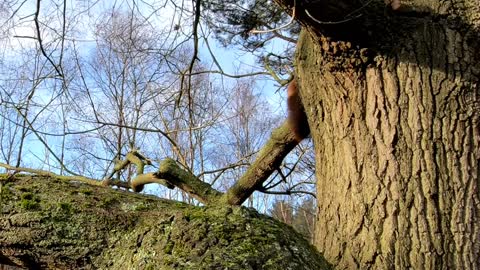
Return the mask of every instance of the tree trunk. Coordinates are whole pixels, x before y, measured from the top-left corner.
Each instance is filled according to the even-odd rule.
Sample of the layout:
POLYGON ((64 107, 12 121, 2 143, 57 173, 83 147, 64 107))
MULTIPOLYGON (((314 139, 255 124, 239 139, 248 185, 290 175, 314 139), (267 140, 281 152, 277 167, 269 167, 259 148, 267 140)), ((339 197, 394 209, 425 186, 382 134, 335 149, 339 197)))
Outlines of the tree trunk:
POLYGON ((327 260, 339 269, 480 269, 480 122, 480 53, 478 25, 480 11, 478 1, 464 1, 462 5, 436 1, 417 1, 417 6, 405 6, 394 15, 378 6, 366 7, 363 18, 335 26, 307 23, 297 45, 296 65, 297 75, 316 151, 316 166, 318 209, 315 237, 315 243, 327 260))
POLYGON ((13 269, 9 266, 34 269, 211 269, 330 269, 325 261, 307 241, 290 227, 246 208, 230 206, 208 207, 194 207, 181 203, 133 193, 41 176, 16 176, 8 183, 3 174, 0 178, 0 269, 13 269))

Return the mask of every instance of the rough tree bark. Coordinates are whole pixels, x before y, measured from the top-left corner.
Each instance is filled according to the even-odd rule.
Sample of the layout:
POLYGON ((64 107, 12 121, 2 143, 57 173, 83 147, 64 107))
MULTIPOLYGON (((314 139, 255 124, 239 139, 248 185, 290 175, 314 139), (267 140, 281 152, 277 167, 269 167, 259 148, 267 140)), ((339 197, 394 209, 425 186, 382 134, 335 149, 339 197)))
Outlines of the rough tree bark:
POLYGON ((20 267, 26 269, 230 269, 329 269, 328 265, 312 246, 290 227, 256 212, 239 206, 225 206, 195 207, 178 202, 163 200, 154 197, 89 185, 79 182, 43 176, 16 176, 9 179, 4 174, 0 178, 0 266, 5 265, 20 267))
MULTIPOLYGON (((478 1, 437 1, 431 0, 399 1, 400 7, 394 11, 382 1, 370 1, 365 5, 357 1, 324 1, 296 3, 298 18, 305 26, 297 44, 296 71, 315 146, 318 208, 315 243, 327 260, 340 269, 480 269, 480 78, 480 6, 478 1), (316 23, 313 19, 324 22, 346 20, 342 23, 316 23)), ((293 6, 292 1, 280 1, 284 7, 293 6)))

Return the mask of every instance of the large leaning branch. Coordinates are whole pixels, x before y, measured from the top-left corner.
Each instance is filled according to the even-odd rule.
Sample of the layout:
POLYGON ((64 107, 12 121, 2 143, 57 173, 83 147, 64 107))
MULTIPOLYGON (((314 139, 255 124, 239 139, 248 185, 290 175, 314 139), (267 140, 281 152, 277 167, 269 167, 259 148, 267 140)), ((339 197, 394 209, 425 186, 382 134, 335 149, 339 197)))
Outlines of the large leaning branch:
POLYGON ((271 137, 259 153, 257 158, 244 175, 224 194, 218 191, 189 172, 180 168, 176 162, 172 159, 167 159, 161 162, 159 170, 154 173, 140 174, 132 180, 131 187, 134 191, 142 190, 145 184, 154 183, 158 183, 166 186, 169 188, 177 187, 184 191, 204 204, 211 204, 217 202, 221 204, 240 205, 256 190, 260 189, 262 185, 275 170, 278 169, 282 161, 285 157, 298 143, 289 125, 288 121, 285 121, 280 127, 273 131, 271 137))
POLYGON ((220 202, 232 205, 240 205, 256 190, 261 186, 276 169, 278 169, 282 161, 285 157, 298 143, 295 139, 295 137, 290 128, 287 120, 280 127, 273 131, 271 137, 259 153, 254 163, 250 166, 245 174, 220 198, 220 202))

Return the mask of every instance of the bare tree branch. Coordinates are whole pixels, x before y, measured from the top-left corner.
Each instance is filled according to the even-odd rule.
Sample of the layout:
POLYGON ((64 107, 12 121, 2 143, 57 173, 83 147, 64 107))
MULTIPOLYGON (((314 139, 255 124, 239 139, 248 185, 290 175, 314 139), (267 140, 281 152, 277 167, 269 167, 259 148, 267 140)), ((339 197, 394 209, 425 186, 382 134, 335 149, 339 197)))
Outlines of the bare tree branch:
POLYGON ((64 76, 60 69, 59 68, 47 54, 45 50, 41 36, 39 18, 38 19, 40 12, 41 4, 40 6, 41 0, 37 0, 36 9, 34 19, 35 24, 36 28, 37 38, 42 55, 46 58, 49 63, 53 66, 56 72, 59 77, 63 78, 64 76))

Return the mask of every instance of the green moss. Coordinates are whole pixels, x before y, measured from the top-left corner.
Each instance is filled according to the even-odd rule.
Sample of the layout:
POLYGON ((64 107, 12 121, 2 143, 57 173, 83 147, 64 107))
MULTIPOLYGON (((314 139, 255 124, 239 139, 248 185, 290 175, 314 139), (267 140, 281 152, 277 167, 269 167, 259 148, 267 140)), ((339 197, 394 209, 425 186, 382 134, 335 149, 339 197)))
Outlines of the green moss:
POLYGON ((88 189, 83 189, 79 190, 79 193, 87 195, 91 195, 93 194, 92 190, 88 189))
POLYGON ((63 255, 57 259, 64 265, 77 269, 89 268, 100 269, 270 269, 323 269, 320 260, 314 252, 291 228, 243 207, 196 207, 181 203, 167 201, 132 193, 80 185, 73 186, 64 182, 53 183, 50 178, 43 179, 28 177, 14 181, 14 187, 9 189, 13 193, 12 200, 4 200, 3 212, 9 211, 13 223, 23 227, 22 235, 10 228, 5 228, 13 235, 27 240, 38 248, 63 255), (19 186, 25 186, 24 190, 31 192, 18 193, 19 186), (22 209, 37 209, 41 210, 28 212, 22 209), (30 228, 36 228, 30 232, 30 228))
POLYGON ((107 207, 107 208, 116 204, 119 203, 118 199, 114 198, 116 197, 108 196, 106 196, 102 198, 100 205, 102 207, 107 207))
POLYGON ((136 204, 134 208, 135 211, 146 211, 150 209, 150 207, 147 203, 141 202, 143 203, 136 204))
POLYGON ((29 192, 21 194, 20 199, 21 197, 20 205, 23 209, 28 210, 36 210, 40 209, 40 203, 39 205, 40 200, 38 197, 33 194, 29 192))
POLYGON ((0 191, 2 200, 10 198, 13 194, 11 190, 12 186, 12 184, 11 183, 7 183, 5 184, 0 184, 1 189, 0 191))
POLYGON ((13 182, 8 182, 4 184, 3 187, 6 188, 11 188, 13 184, 11 183, 13 182))
POLYGON ((165 245, 164 252, 166 254, 167 254, 171 255, 174 247, 174 243, 170 241, 165 245))
POLYGON ((40 208, 40 207, 39 203, 33 200, 21 200, 20 204, 23 209, 28 210, 36 210, 40 208))
POLYGON ((29 192, 32 190, 30 188, 26 187, 20 187, 18 190, 22 192, 29 192))
POLYGON ((31 193, 24 193, 21 195, 21 199, 24 200, 33 200, 33 194, 31 193))
POLYGON ((145 269, 146 270, 155 270, 156 268, 157 267, 151 264, 150 264, 146 266, 145 269))
POLYGON ((68 215, 73 214, 74 210, 72 204, 64 202, 62 202, 58 204, 58 209, 62 212, 68 215))

